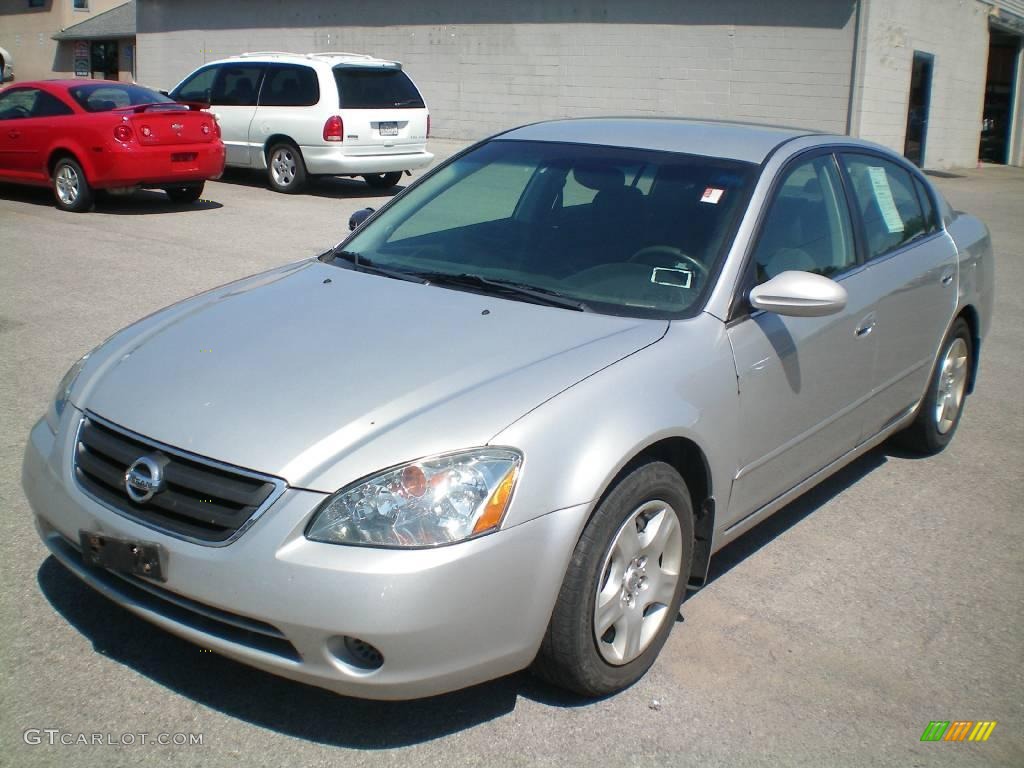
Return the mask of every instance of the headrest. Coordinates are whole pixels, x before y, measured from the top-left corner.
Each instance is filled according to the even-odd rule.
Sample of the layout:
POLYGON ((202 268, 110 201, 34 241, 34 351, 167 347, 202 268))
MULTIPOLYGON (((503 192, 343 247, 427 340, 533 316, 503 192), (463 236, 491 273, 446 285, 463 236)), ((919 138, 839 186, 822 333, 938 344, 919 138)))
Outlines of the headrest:
POLYGON ((625 173, 617 167, 603 165, 591 162, 578 165, 573 168, 573 174, 577 182, 590 189, 601 191, 624 187, 625 182, 625 173))

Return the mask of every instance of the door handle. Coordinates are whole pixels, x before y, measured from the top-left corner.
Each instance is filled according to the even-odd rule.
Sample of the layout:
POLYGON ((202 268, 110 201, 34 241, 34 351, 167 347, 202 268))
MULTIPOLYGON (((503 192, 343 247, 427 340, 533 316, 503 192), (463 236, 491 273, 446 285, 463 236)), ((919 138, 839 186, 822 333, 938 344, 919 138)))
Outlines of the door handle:
POLYGON ((9 139, 10 138, 15 139, 20 138, 21 134, 18 130, 12 130, 8 132, 9 139))
POLYGON ((872 313, 862 320, 855 330, 855 336, 859 338, 866 337, 873 331, 877 323, 877 317, 872 313))
POLYGON ((948 272, 942 276, 941 281, 942 285, 949 285, 953 280, 955 275, 954 272, 948 272))

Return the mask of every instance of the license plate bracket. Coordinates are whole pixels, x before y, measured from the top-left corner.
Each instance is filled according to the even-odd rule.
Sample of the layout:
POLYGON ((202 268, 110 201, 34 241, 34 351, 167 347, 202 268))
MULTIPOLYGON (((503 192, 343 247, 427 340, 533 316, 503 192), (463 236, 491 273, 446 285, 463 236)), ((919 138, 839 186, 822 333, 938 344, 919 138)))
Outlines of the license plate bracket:
POLYGON ((166 560, 159 544, 116 538, 80 529, 79 538, 83 558, 86 564, 162 582, 166 580, 163 564, 166 560))
POLYGON ((378 125, 379 132, 381 136, 398 136, 398 122, 380 122, 378 125))

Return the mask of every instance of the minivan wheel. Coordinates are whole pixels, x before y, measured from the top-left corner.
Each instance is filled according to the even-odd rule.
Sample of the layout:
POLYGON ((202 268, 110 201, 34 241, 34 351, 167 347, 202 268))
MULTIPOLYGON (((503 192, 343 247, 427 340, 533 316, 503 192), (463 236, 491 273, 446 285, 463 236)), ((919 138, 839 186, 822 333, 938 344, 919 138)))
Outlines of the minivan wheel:
POLYGON ((306 185, 307 174, 301 152, 295 145, 288 143, 280 143, 271 147, 268 153, 268 177, 270 185, 275 191, 286 193, 297 193, 306 185))
POLYGON ((195 184, 164 188, 171 201, 181 204, 188 204, 196 202, 201 197, 205 185, 204 181, 197 184, 195 184))
POLYGON ((895 443, 911 451, 924 455, 933 455, 943 450, 952 439, 960 422, 967 393, 968 382, 973 363, 973 343, 969 327, 963 318, 958 318, 953 325, 943 343, 937 363, 933 371, 923 400, 913 423, 903 431, 894 436, 895 443))
POLYGON ((692 562, 694 532, 691 498, 682 477, 668 463, 652 462, 637 468, 619 482, 600 503, 577 543, 540 649, 531 669, 547 681, 589 697, 604 695, 624 689, 642 677, 652 665, 674 625, 692 562))
POLYGON ((367 174, 363 176, 364 179, 369 186, 378 189, 388 189, 396 185, 402 179, 402 171, 391 172, 376 174, 367 174))
POLYGON ((84 212, 89 210, 93 207, 94 199, 94 193, 80 165, 72 157, 65 157, 58 160, 54 168, 52 180, 54 194, 57 207, 63 210, 73 212, 84 212))

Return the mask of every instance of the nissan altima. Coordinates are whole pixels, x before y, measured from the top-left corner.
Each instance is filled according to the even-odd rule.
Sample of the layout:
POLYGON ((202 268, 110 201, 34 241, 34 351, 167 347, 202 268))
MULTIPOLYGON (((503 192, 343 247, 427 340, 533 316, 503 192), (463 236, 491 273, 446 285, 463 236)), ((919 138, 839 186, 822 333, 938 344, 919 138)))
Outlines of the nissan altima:
POLYGON ((518 128, 474 145, 407 188, 330 251, 204 293, 142 319, 103 342, 70 368, 28 442, 22 478, 39 533, 54 557, 93 588, 159 627, 252 666, 349 695, 390 700, 438 694, 530 667, 541 677, 589 697, 619 691, 644 675, 665 643, 687 591, 701 588, 712 554, 845 464, 890 437, 922 455, 942 451, 958 428, 992 314, 993 259, 988 231, 977 218, 953 210, 919 170, 885 148, 850 138, 795 130, 682 120, 609 118, 554 121, 518 128))

